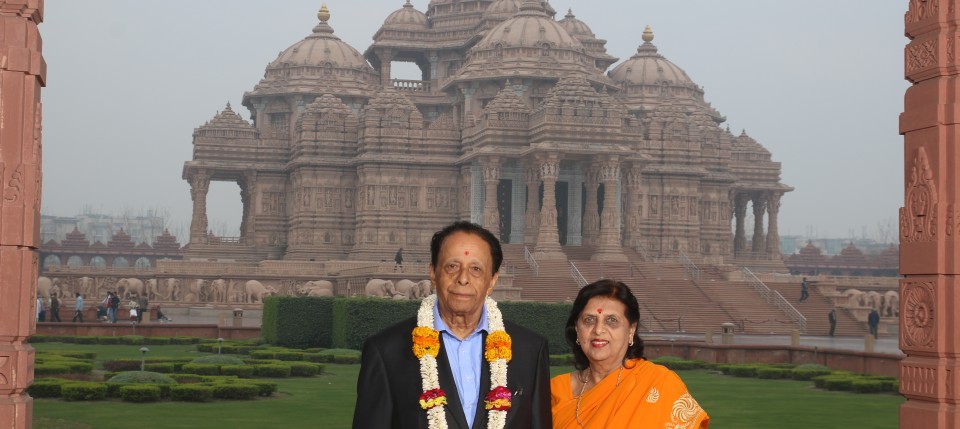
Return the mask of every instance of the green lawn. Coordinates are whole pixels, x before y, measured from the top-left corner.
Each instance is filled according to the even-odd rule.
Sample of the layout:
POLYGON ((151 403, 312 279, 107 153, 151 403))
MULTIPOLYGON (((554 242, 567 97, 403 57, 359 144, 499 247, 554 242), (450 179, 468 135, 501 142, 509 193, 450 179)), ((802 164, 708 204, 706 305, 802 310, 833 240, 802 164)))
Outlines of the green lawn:
MULTIPOLYGON (((157 429, 190 428, 240 429, 285 428, 349 428, 355 401, 355 386, 359 365, 330 365, 326 367, 327 374, 308 379, 300 378, 277 379, 280 392, 269 398, 250 401, 200 403, 162 402, 150 404, 133 404, 115 400, 96 402, 67 402, 59 400, 37 399, 34 403, 34 429, 124 429, 137 426, 157 429)), ((698 370, 679 373, 695 397, 712 417, 710 429, 739 429, 766 428, 791 429, 850 427, 881 429, 898 427, 898 406, 904 401, 900 396, 885 394, 868 395, 815 390, 811 382, 738 378, 698 370)), ((140 358, 139 347, 39 343, 33 346, 39 350, 61 349, 95 351, 99 359, 140 358)), ((149 346, 149 357, 173 357, 202 354, 192 351, 192 346, 149 346)), ((570 368, 553 368, 554 374, 562 373, 570 368)))

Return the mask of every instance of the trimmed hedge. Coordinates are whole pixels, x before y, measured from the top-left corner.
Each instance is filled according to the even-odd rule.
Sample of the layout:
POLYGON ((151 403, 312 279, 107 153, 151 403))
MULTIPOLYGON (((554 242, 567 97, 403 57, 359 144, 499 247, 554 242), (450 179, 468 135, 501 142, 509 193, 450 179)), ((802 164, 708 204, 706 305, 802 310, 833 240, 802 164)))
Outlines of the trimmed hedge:
MULTIPOLYGON (((547 338, 549 345, 549 354, 559 354, 572 353, 564 338, 564 329, 572 307, 572 303, 510 302, 499 302, 498 307, 501 311, 504 320, 516 323, 529 329, 547 338)), ((415 310, 410 315, 415 315, 415 310)))
POLYGON ((162 373, 167 374, 171 374, 175 372, 175 367, 174 363, 144 363, 144 370, 150 372, 162 373))
POLYGON ((258 377, 273 378, 288 378, 291 374, 291 366, 286 364, 266 364, 262 365, 254 365, 255 371, 255 375, 258 377))
POLYGON ((332 347, 333 309, 334 297, 303 297, 271 296, 264 299, 261 334, 267 343, 277 345, 294 348, 321 347, 332 347))
POLYGON ((198 383, 202 382, 202 376, 197 374, 188 374, 181 373, 177 374, 168 374, 173 379, 179 384, 185 384, 198 383))
POLYGON ((244 365, 244 360, 234 356, 224 355, 211 355, 209 356, 204 356, 193 359, 190 363, 193 364, 204 364, 227 365, 244 365))
MULTIPOLYGON (((379 298, 334 298, 333 303, 333 314, 332 347, 359 350, 368 337, 398 322, 415 316, 421 302, 414 300, 391 300, 379 298)), ((321 343, 308 345, 328 346, 321 343)))
POLYGON ((63 362, 54 361, 49 363, 48 362, 40 363, 36 363, 34 367, 34 375, 40 375, 66 374, 71 372, 71 368, 67 363, 63 362))
POLYGON ((290 375, 296 377, 311 377, 315 376, 320 373, 320 371, 323 366, 319 364, 312 363, 306 362, 289 362, 290 370, 290 375))
POLYGON ((761 367, 757 369, 757 377, 763 379, 773 379, 792 378, 792 370, 788 368, 766 367, 761 367))
POLYGON ((258 387, 258 395, 266 397, 266 396, 270 396, 278 390, 278 383, 269 381, 255 380, 245 380, 244 383, 254 385, 258 387))
POLYGON ((214 364, 201 364, 189 363, 182 366, 182 371, 192 374, 205 375, 220 375, 220 365, 214 364))
POLYGON ((220 367, 220 373, 223 375, 234 375, 241 378, 250 378, 254 376, 255 370, 254 366, 250 365, 224 365, 220 367))
POLYGON ((573 354, 567 354, 553 355, 552 353, 549 357, 549 362, 550 366, 572 366, 574 363, 574 359, 573 354))
POLYGON ((72 382, 61 385, 61 396, 64 400, 71 401, 102 400, 107 397, 107 387, 105 383, 87 382, 72 382))
POLYGON ((175 380, 169 376, 155 372, 143 371, 129 371, 120 373, 108 379, 108 383, 129 384, 176 384, 175 380))
POLYGON ((39 378, 34 380, 33 384, 28 387, 27 392, 34 398, 57 398, 61 396, 61 388, 64 383, 68 383, 73 381, 57 378, 39 378))
POLYGON ((125 385, 120 387, 119 391, 119 395, 122 400, 129 402, 134 402, 138 403, 147 402, 153 402, 159 400, 161 396, 161 387, 154 385, 125 385))
POLYGON ((185 385, 179 385, 171 386, 170 393, 171 399, 176 401, 205 402, 212 400, 214 393, 214 387, 208 385, 196 384, 189 384, 185 385))
POLYGON ((260 389, 257 385, 244 383, 222 384, 218 383, 213 385, 213 395, 215 398, 222 399, 238 400, 249 399, 259 395, 260 389))
POLYGON ((832 374, 832 370, 828 367, 817 364, 803 364, 792 369, 792 378, 795 380, 812 380, 816 377, 832 374))

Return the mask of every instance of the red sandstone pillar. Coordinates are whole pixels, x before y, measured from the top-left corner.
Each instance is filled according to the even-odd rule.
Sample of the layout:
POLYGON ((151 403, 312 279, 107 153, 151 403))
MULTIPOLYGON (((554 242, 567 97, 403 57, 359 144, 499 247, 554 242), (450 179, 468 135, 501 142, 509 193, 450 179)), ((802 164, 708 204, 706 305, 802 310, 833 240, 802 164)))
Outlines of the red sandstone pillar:
POLYGON ((525 174, 527 192, 526 207, 524 221, 524 245, 535 245, 539 229, 539 214, 540 210, 539 203, 539 187, 540 183, 539 170, 538 166, 534 163, 533 165, 528 165, 525 174))
POLYGON ((600 234, 597 249, 591 260, 624 262, 628 259, 622 252, 620 240, 620 224, 619 213, 617 209, 617 186, 620 175, 620 163, 616 156, 612 156, 602 163, 599 170, 599 178, 604 185, 604 199, 600 225, 600 234))
POLYGON ((538 159, 541 178, 544 186, 538 237, 534 255, 537 260, 566 260, 566 256, 562 251, 559 241, 557 218, 555 187, 559 174, 559 156, 553 153, 540 155, 538 159))
POLYGON ((748 196, 742 193, 737 193, 734 198, 733 204, 734 204, 735 227, 734 242, 734 256, 743 256, 739 254, 744 251, 746 247, 745 240, 745 225, 746 207, 748 196))
POLYGON ((33 381, 33 350, 25 341, 35 331, 36 278, 38 270, 39 224, 41 185, 41 114, 40 89, 45 83, 46 66, 42 57, 40 34, 37 25, 42 21, 43 0, 0 0, 0 108, 0 235, 0 428, 29 429, 32 425, 32 400, 25 390, 33 381))
MULTIPOLYGON (((592 163, 587 163, 585 170, 585 205, 582 223, 582 242, 584 245, 595 246, 598 244, 600 231, 600 224, 598 202, 599 173, 599 165, 592 163)), ((605 190, 605 196, 612 195, 605 190)))
POLYGON ((768 224, 768 230, 766 240, 766 252, 770 259, 775 260, 780 259, 780 241, 778 229, 778 216, 782 194, 780 193, 770 193, 767 202, 767 210, 769 215, 768 224))
POLYGON ((752 198, 753 203, 752 207, 754 216, 754 231, 752 239, 752 251, 754 256, 761 255, 765 248, 765 243, 763 226, 764 216, 766 209, 766 198, 764 194, 760 193, 755 193, 752 198))
POLYGON ((905 49, 905 77, 914 84, 906 90, 904 111, 900 118, 900 133, 904 135, 904 165, 905 173, 904 206, 900 210, 900 271, 906 277, 900 281, 900 347, 907 356, 900 364, 900 391, 908 400, 900 407, 900 428, 946 429, 960 427, 960 411, 956 405, 960 398, 960 314, 957 310, 960 299, 960 255, 957 237, 960 232, 960 126, 960 91, 956 43, 960 40, 957 29, 960 13, 955 0, 912 0, 905 16, 905 33, 910 40, 905 49))
POLYGON ((489 157, 482 160, 481 163, 485 193, 485 198, 482 217, 483 226, 495 236, 499 238, 500 234, 499 226, 500 222, 500 215, 498 207, 497 194, 500 177, 500 163, 498 157, 489 157))
POLYGON ((642 169, 642 164, 634 162, 626 171, 625 178, 625 186, 623 210, 624 218, 624 245, 633 248, 635 248, 641 244, 640 230, 641 218, 641 211, 639 195, 641 191, 642 169))

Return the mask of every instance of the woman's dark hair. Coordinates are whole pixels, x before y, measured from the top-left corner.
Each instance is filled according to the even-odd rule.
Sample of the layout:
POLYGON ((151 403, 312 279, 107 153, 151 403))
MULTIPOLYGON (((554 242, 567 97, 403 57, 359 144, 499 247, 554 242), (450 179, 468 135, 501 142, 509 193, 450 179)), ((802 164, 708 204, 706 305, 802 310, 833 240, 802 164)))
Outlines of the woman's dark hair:
POLYGON ((438 259, 441 248, 444 241, 447 237, 457 232, 462 232, 479 236, 482 239, 489 245, 493 264, 491 275, 496 274, 499 270, 503 260, 503 254, 501 245, 499 241, 491 232, 479 225, 465 221, 457 221, 443 228, 432 236, 430 247, 431 253, 431 265, 436 267, 438 263, 438 259))
POLYGON ((623 360, 624 364, 628 359, 643 358, 644 345, 639 335, 639 304, 629 287, 623 283, 615 280, 603 279, 585 286, 578 292, 565 327, 565 340, 572 349, 575 361, 574 366, 579 370, 583 370, 589 367, 589 361, 580 346, 576 343, 577 339, 576 325, 579 317, 590 299, 597 297, 605 297, 617 300, 626 306, 625 315, 631 325, 636 324, 637 328, 634 333, 633 345, 628 347, 623 360))

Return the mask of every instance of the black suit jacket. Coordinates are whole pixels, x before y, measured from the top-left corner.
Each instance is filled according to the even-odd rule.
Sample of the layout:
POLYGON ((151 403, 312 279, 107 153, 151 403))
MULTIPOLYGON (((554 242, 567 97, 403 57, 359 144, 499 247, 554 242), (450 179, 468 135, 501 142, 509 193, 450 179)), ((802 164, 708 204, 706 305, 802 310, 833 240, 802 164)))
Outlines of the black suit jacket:
MULTIPOLYGON (((419 361, 412 352, 412 331, 416 324, 416 318, 411 318, 394 325, 367 339, 363 347, 360 372, 357 384, 357 400, 353 422, 353 429, 398 429, 427 428, 427 413, 419 406, 419 396, 423 392, 419 361)), ((521 326, 505 321, 505 329, 512 339, 512 360, 508 363, 507 386, 513 394, 512 406, 507 415, 505 428, 528 429, 550 429, 552 425, 548 346, 545 338, 521 326)), ((468 429, 466 418, 462 409, 452 373, 442 345, 437 359, 440 385, 446 394, 448 403, 445 407, 447 423, 450 429, 468 429)), ((473 422, 473 429, 486 429, 488 411, 484 407, 484 397, 490 389, 489 365, 482 359, 479 398, 475 416, 468 416, 473 422)))

